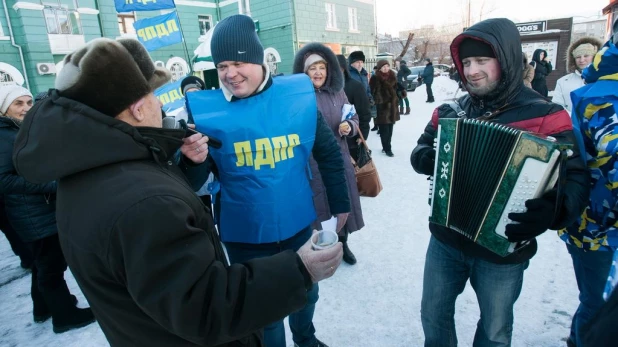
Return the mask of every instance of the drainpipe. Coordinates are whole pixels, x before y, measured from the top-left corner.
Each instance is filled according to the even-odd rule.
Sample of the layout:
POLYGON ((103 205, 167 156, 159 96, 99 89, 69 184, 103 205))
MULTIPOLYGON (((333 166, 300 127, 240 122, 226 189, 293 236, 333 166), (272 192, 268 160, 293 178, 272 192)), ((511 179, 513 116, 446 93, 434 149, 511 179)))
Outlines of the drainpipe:
POLYGON ((296 53, 298 48, 297 48, 299 43, 298 36, 298 24, 296 18, 295 4, 295 0, 290 0, 291 15, 292 19, 291 21, 293 26, 293 52, 296 53))
POLYGON ((7 21, 7 25, 9 29, 9 32, 12 46, 18 49, 19 53, 25 81, 27 90, 30 90, 29 81, 24 58, 23 52, 21 46, 20 46, 15 43, 14 36, 12 28, 12 24, 9 15, 6 0, 2 0, 3 2, 4 10, 7 21))
MULTIPOLYGON (((105 31, 102 20, 101 12, 99 4, 99 0, 94 0, 94 5, 96 10, 99 11, 97 18, 100 29, 101 35, 101 37, 106 37, 105 32, 105 31)), ((78 0, 76 0, 77 5, 78 3, 78 0)), ((76 6, 80 7, 79 6, 79 5, 76 6)))
MULTIPOLYGON (((221 15, 220 0, 215 0, 216 7, 217 21, 217 22, 221 20, 221 15)), ((215 22, 214 24, 216 24, 215 22)))

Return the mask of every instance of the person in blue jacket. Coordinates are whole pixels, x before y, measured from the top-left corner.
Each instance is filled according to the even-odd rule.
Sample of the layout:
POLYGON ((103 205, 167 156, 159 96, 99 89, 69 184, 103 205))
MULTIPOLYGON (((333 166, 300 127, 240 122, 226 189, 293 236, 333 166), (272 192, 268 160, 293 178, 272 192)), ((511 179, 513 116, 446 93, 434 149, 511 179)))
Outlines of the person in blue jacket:
POLYGON ((420 77, 419 77, 426 86, 427 96, 426 103, 431 103, 435 102, 433 93, 432 89, 432 85, 434 76, 434 68, 430 58, 426 58, 426 65, 420 77))
MULTIPOLYGON (((212 56, 221 84, 221 90, 200 91, 187 94, 188 104, 198 131, 221 140, 223 146, 219 149, 210 148, 207 164, 220 183, 220 189, 215 198, 215 217, 231 263, 243 263, 255 258, 275 255, 288 249, 297 250, 312 236, 311 224, 316 218, 310 183, 309 160, 312 155, 318 166, 327 194, 330 211, 338 220, 337 231, 345 225, 350 210, 350 206, 342 156, 332 131, 318 111, 313 85, 307 75, 301 74, 272 78, 252 19, 244 15, 234 15, 224 19, 215 26, 211 43, 212 56)), ((307 293, 307 305, 288 317, 295 344, 301 347, 327 346, 316 338, 312 320, 318 296, 317 282, 307 293)), ((279 321, 266 327, 264 331, 265 345, 271 347, 286 347, 284 321, 279 321)), ((201 175, 202 182, 207 177, 201 175)))

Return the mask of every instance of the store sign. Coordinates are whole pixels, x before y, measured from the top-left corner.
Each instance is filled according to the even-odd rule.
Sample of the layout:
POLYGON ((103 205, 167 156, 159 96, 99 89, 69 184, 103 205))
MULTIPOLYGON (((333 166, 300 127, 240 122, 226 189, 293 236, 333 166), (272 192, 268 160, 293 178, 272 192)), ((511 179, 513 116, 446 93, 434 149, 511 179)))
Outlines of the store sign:
POLYGON ((515 25, 520 33, 521 34, 534 33, 538 33, 546 31, 546 21, 540 21, 538 22, 519 23, 515 25))

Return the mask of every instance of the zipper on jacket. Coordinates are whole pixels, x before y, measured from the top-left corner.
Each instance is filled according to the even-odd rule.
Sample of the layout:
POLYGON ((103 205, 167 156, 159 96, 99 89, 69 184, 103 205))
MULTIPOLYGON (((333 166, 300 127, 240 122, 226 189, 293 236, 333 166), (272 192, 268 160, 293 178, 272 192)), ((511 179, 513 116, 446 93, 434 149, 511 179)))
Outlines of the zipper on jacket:
POLYGON ((46 202, 46 204, 50 205, 48 204, 50 204, 50 200, 51 194, 50 193, 46 193, 44 194, 44 198, 46 202))

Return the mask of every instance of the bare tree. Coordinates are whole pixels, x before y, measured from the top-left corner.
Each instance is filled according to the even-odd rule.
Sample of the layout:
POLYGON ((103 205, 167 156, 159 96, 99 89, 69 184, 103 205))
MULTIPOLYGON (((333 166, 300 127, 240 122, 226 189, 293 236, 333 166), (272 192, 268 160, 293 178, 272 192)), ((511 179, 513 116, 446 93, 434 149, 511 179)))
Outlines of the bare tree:
POLYGON ((403 45, 401 53, 397 56, 395 60, 397 61, 401 61, 406 54, 411 44, 414 37, 414 33, 409 33, 405 44, 404 45, 402 41, 399 42, 403 45))

